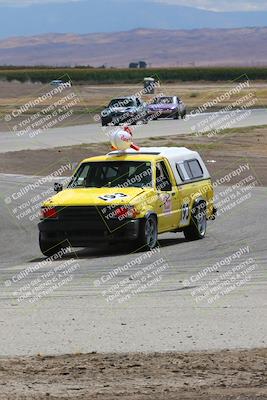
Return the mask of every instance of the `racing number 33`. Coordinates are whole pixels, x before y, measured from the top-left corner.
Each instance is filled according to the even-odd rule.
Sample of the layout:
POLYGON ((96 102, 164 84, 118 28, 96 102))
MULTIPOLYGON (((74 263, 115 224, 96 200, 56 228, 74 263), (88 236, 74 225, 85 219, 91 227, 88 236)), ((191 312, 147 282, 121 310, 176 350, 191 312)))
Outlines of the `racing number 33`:
POLYGON ((101 196, 99 196, 100 199, 106 201, 110 201, 125 197, 126 197, 128 196, 122 193, 115 193, 113 194, 108 194, 101 196))

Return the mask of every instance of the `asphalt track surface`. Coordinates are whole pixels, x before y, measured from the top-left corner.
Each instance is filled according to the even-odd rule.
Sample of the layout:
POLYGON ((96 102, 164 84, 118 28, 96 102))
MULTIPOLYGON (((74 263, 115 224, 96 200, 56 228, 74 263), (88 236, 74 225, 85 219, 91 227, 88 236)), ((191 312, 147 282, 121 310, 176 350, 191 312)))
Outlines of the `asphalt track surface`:
MULTIPOLYGON (((263 125, 267 123, 267 111, 264 109, 249 110, 212 113, 204 113, 197 115, 191 115, 185 120, 176 120, 162 119, 157 121, 153 121, 146 125, 136 125, 134 131, 134 135, 135 139, 142 138, 195 133, 205 129, 212 130, 215 128, 220 129, 263 125)), ((26 133, 20 136, 12 131, 15 122, 10 122, 10 131, 6 132, 0 132, 0 152, 5 152, 29 149, 40 149, 67 146, 85 143, 96 143, 109 141, 108 136, 113 127, 102 128, 99 124, 93 124, 58 128, 43 130, 37 135, 33 137, 26 133)))
MULTIPOLYGON (((1 264, 0 325, 1 331, 0 352, 2 356, 40 354, 54 354, 96 351, 100 352, 165 351, 182 351, 230 348, 253 348, 266 346, 266 287, 267 283, 266 270, 267 255, 266 244, 266 225, 263 219, 267 212, 266 188, 258 187, 249 189, 250 196, 240 204, 221 214, 215 221, 208 224, 208 232, 206 238, 200 241, 186 242, 181 234, 165 234, 159 237, 159 250, 154 259, 145 259, 146 253, 141 251, 135 254, 122 244, 114 247, 103 246, 87 249, 81 249, 49 264, 39 263, 45 261, 38 247, 37 216, 30 221, 30 215, 18 218, 18 208, 38 194, 50 189, 53 183, 46 183, 14 200, 12 196, 30 183, 35 182, 37 178, 11 175, 0 175, 0 221, 1 227, 0 260, 1 264), (153 260, 164 259, 164 269, 160 273, 161 279, 151 286, 121 303, 116 300, 108 302, 102 292, 111 290, 114 285, 150 265, 153 260), (204 299, 197 302, 193 292, 235 267, 251 259, 256 266, 249 274, 250 279, 210 304, 204 299), (29 302, 30 297, 18 302, 18 294, 27 292, 27 285, 33 290, 36 280, 48 282, 48 273, 68 262, 73 269, 68 275, 72 279, 34 303, 29 302), (109 281, 100 281, 116 268, 125 266, 130 260, 135 260, 132 266, 116 275, 109 281), (197 273, 220 262, 219 266, 204 275, 200 280, 196 280, 197 273), (18 274, 39 264, 37 268, 19 278, 18 274), (233 254, 248 249, 238 258, 233 259, 233 254), (232 255, 231 264, 224 264, 228 257, 232 255), (136 263, 137 257, 143 257, 141 264, 136 263)), ((226 197, 224 193, 227 188, 222 186, 217 189, 217 194, 226 197)))

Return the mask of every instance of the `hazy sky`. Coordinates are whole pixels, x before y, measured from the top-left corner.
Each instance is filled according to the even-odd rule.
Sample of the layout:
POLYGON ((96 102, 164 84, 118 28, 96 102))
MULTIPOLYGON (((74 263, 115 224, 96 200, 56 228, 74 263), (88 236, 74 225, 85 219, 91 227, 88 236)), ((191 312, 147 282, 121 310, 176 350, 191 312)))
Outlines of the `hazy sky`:
POLYGON ((0 38, 19 36, 28 36, 49 33, 73 33, 82 34, 98 32, 115 32, 141 28, 154 29, 185 29, 218 28, 256 27, 267 26, 267 0, 0 0, 0 38))
POLYGON ((172 4, 190 6, 198 8, 203 9, 214 11, 254 11, 267 10, 267 0, 209 0, 151 0, 167 4, 172 4))
MULTIPOLYGON (((180 5, 189 6, 201 9, 216 11, 254 11, 267 10, 267 0, 141 0, 144 2, 154 2, 166 4, 180 5)), ((90 3, 91 0, 0 0, 0 5, 13 6, 27 6, 35 4, 43 4, 75 2, 79 2, 84 1, 90 3)), ((124 0, 124 2, 129 2, 135 0, 124 0)))

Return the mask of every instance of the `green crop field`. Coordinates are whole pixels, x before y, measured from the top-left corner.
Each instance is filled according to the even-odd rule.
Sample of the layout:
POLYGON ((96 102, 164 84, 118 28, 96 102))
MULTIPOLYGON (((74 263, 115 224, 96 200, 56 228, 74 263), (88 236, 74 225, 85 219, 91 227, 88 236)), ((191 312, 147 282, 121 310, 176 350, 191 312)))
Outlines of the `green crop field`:
POLYGON ((176 82, 180 81, 184 82, 197 81, 231 81, 241 79, 243 80, 247 76, 249 80, 267 80, 267 67, 221 67, 199 68, 195 67, 185 68, 162 68, 140 69, 107 69, 85 68, 54 68, 34 67, 30 68, 22 67, 0 67, 0 79, 4 79, 8 81, 16 80, 22 82, 26 81, 47 83, 55 79, 62 79, 66 80, 71 79, 74 83, 83 82, 96 84, 97 83, 139 83, 144 77, 151 76, 158 79, 163 82, 176 82))

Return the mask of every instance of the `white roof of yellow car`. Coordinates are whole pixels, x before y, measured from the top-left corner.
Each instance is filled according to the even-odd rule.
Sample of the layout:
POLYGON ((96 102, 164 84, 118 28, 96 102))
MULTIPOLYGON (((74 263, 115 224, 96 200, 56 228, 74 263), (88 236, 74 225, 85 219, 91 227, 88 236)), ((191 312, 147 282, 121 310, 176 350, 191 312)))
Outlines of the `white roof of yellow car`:
POLYGON ((141 154, 151 155, 155 155, 165 157, 169 162, 174 174, 177 184, 181 184, 182 182, 176 167, 178 163, 182 163, 187 160, 197 159, 199 162, 203 171, 203 179, 207 179, 211 177, 201 157, 198 152, 188 149, 184 147, 143 147, 138 151, 132 149, 128 149, 124 151, 120 151, 118 150, 108 153, 108 156, 119 156, 124 154, 143 155, 141 154))
POLYGON ((184 147, 141 147, 139 151, 132 149, 131 148, 124 151, 117 150, 107 153, 112 156, 112 155, 131 154, 153 154, 160 155, 167 158, 171 158, 176 157, 174 158, 188 159, 188 157, 190 157, 194 156, 199 153, 188 149, 184 147))

